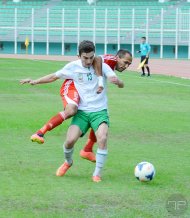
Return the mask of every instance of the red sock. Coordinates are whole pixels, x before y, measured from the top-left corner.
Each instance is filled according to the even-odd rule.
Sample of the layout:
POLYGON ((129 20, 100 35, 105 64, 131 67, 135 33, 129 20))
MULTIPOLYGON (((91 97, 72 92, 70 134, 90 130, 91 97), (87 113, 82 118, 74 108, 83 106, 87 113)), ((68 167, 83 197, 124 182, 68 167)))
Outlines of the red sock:
POLYGON ((63 124, 61 123, 65 120, 64 113, 65 112, 61 112, 59 113, 50 119, 41 129, 37 131, 38 134, 42 134, 43 135, 48 131, 50 131, 61 124, 63 124))
POLYGON ((91 129, 88 140, 84 148, 82 149, 87 152, 92 152, 93 151, 93 147, 96 142, 97 141, 96 136, 93 130, 94 129, 91 129))

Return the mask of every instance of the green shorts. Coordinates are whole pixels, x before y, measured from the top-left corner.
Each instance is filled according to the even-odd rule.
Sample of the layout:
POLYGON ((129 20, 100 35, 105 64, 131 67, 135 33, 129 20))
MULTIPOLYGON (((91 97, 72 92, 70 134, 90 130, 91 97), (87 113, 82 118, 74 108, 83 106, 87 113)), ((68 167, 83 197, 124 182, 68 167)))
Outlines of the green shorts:
POLYGON ((107 110, 106 109, 98 112, 85 112, 80 110, 79 109, 77 113, 73 118, 71 124, 72 125, 77 125, 80 129, 82 131, 82 135, 81 136, 85 135, 85 134, 91 126, 95 133, 100 125, 100 124, 105 123, 109 126, 109 118, 107 110))

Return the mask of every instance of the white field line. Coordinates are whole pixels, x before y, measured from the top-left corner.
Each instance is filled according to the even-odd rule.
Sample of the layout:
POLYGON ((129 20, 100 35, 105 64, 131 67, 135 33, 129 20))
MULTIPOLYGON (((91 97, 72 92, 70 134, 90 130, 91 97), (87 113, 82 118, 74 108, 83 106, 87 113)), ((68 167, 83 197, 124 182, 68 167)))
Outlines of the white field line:
POLYGON ((151 80, 161 83, 165 83, 179 86, 190 87, 190 85, 186 84, 178 83, 174 82, 166 81, 156 79, 152 79, 151 77, 151 80))

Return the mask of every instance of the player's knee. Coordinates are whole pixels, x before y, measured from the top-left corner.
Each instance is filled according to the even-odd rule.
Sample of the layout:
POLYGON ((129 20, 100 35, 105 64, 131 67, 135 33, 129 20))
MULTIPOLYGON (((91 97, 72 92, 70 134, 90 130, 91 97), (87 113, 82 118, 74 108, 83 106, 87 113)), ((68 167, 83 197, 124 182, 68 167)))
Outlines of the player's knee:
POLYGON ((65 147, 68 148, 68 149, 73 147, 75 143, 75 139, 73 138, 67 138, 65 142, 65 147))
POLYGON ((97 142, 99 146, 99 148, 105 149, 103 148, 106 147, 108 134, 108 127, 106 123, 102 123, 99 127, 96 133, 97 135, 97 142))
POLYGON ((73 116, 77 113, 77 108, 78 110, 77 106, 74 105, 66 107, 65 112, 66 118, 69 118, 73 116))
POLYGON ((74 116, 77 112, 77 107, 72 107, 70 110, 70 116, 74 116))
POLYGON ((107 134, 99 134, 97 137, 97 142, 99 146, 99 148, 104 149, 106 147, 107 141, 107 134))

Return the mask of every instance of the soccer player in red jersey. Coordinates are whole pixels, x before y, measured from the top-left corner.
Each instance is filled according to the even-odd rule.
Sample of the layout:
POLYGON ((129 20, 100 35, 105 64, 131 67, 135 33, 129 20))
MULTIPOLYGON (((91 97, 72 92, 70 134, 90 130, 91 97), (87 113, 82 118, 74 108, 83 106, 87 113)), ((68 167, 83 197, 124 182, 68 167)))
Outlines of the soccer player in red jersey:
MULTIPOLYGON (((67 119, 75 115, 77 111, 79 102, 80 101, 80 97, 76 88, 73 81, 66 79, 62 85, 60 90, 60 94, 62 99, 64 110, 60 112, 53 117, 40 129, 36 133, 31 136, 31 140, 40 144, 44 143, 44 136, 48 130, 50 131, 61 124, 67 119)), ((102 67, 102 63, 109 65, 112 70, 116 70, 120 72, 126 70, 132 61, 132 57, 131 53, 127 50, 120 49, 115 56, 106 54, 107 55, 98 56, 94 58, 93 64, 95 71, 99 77, 99 81, 97 85, 97 93, 101 93, 104 87, 103 86, 102 67)), ((97 161, 96 160, 95 156, 92 149, 96 141, 96 137, 92 129, 91 131, 88 140, 84 148, 80 151, 80 156, 93 162, 97 161)), ((32 85, 38 84, 44 78, 40 78, 36 80, 27 79, 21 80, 20 84, 29 83, 32 85)), ((80 53, 79 56, 80 58, 80 53)))

